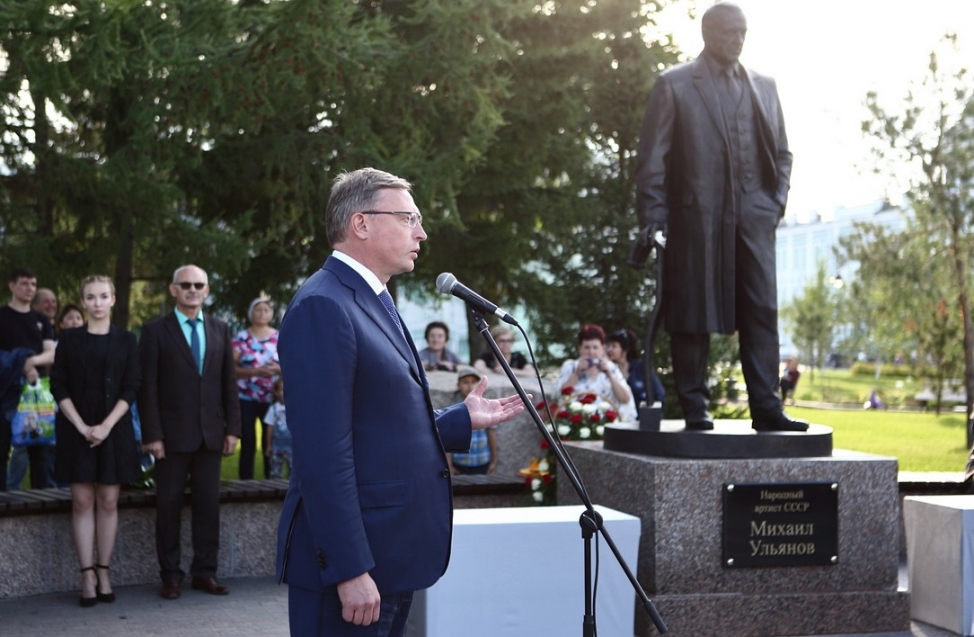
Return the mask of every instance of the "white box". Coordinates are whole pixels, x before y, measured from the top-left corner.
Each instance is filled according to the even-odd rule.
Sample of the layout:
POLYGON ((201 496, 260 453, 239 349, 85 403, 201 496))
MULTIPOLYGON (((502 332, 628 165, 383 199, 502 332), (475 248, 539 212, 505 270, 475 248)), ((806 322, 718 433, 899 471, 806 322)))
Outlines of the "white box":
POLYGON ((967 637, 974 635, 974 496, 958 495, 954 496, 911 496, 904 499, 904 520, 906 528, 911 618, 943 628, 967 637))
MULTIPOLYGON (((408 633, 412 637, 523 637, 527 635, 581 635, 584 612, 584 548, 579 521, 583 506, 564 507, 522 507, 487 509, 463 509, 455 511, 452 556, 447 573, 435 586, 415 594, 408 633)), ((599 575, 596 605, 596 621, 600 637, 633 637, 636 594, 606 543, 598 536, 599 575)), ((606 529, 632 571, 636 569, 641 520, 633 516, 596 505, 606 529)), ((596 541, 592 538, 593 572, 595 567, 596 541)))

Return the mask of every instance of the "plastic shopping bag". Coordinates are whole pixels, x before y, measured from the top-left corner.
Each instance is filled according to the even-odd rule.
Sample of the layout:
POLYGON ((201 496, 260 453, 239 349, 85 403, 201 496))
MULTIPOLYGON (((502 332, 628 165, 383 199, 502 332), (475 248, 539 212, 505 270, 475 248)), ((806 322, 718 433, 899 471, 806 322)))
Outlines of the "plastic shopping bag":
POLYGON ((12 436, 11 445, 18 446, 53 444, 55 440, 55 418, 56 404, 53 396, 50 391, 48 378, 40 378, 33 384, 24 384, 17 410, 11 424, 12 430, 12 436))

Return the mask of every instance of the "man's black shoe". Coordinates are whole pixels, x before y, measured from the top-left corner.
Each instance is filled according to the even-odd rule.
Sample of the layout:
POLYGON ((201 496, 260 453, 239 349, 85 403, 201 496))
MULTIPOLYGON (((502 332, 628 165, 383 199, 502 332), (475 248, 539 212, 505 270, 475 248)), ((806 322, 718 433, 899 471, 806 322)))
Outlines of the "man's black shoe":
POLYGON ((752 428, 757 431, 761 432, 768 431, 787 431, 802 432, 807 431, 809 425, 808 421, 792 418, 783 412, 774 416, 765 418, 756 418, 752 420, 752 428))
POLYGON ((704 418, 705 419, 687 420, 685 426, 686 430, 695 431, 708 431, 714 429, 714 423, 712 419, 704 418))

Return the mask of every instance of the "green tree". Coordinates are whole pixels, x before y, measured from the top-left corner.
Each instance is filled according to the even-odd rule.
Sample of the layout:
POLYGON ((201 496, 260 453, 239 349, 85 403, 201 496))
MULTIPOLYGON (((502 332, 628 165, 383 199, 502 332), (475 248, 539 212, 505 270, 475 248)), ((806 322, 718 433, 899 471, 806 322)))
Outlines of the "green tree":
POLYGON ((869 94, 867 102, 872 118, 863 123, 863 130, 877 141, 876 152, 882 167, 899 166, 909 169, 910 196, 917 214, 917 222, 933 241, 945 248, 937 254, 944 259, 949 272, 950 300, 958 309, 962 326, 968 425, 968 446, 974 437, 974 322, 971 315, 971 274, 974 263, 973 247, 974 229, 974 91, 966 68, 944 69, 943 62, 953 63, 957 60, 956 38, 949 36, 944 39, 942 50, 931 53, 927 76, 918 90, 910 93, 905 100, 902 112, 894 112, 882 106, 876 93, 869 94))
POLYGON ((0 234, 6 262, 33 262, 46 284, 71 292, 82 272, 113 272, 118 290, 116 323, 129 324, 130 292, 144 293, 148 302, 137 301, 139 312, 156 313, 172 268, 191 260, 209 270, 217 310, 234 310, 239 317, 251 298, 262 291, 282 299, 325 253, 322 215, 330 179, 340 170, 374 163, 417 182, 417 198, 427 211, 453 199, 471 166, 482 155, 500 121, 494 101, 504 96, 506 78, 493 70, 505 46, 493 29, 508 9, 505 2, 427 0, 350 3, 343 0, 244 1, 218 0, 172 0, 156 3, 39 0, 0 5, 0 46, 7 57, 8 71, 0 81, 0 104, 6 114, 0 152, 5 168, 5 195, 0 203, 0 234))
POLYGON ((341 71, 353 77, 365 74, 359 63, 348 65, 333 47, 340 44, 345 53, 368 53, 371 31, 353 25, 354 11, 341 2, 240 2, 201 0, 152 3, 38 0, 0 6, 0 43, 9 65, 0 85, 0 98, 5 114, 1 153, 6 170, 0 216, 6 261, 35 263, 46 284, 72 292, 82 273, 98 271, 114 274, 118 295, 115 322, 128 324, 129 295, 137 281, 165 282, 175 265, 191 260, 211 270, 217 293, 266 246, 286 244, 289 236, 306 237, 321 170, 307 183, 301 181, 314 159, 326 154, 305 132, 319 112, 314 106, 329 99, 306 77, 332 77, 341 71), (223 174, 228 148, 244 154, 256 147, 259 140, 260 153, 247 157, 247 170, 235 165, 232 179, 223 174), (237 208, 216 206, 205 196, 223 185, 243 202, 237 208), (273 223, 259 224, 261 211, 275 218, 273 223))
MULTIPOLYGON (((841 323, 850 328, 842 347, 848 351, 872 351, 881 360, 892 360, 897 354, 910 353, 915 375, 928 378, 937 397, 937 411, 940 407, 939 398, 949 381, 963 372, 963 354, 960 312, 949 300, 953 294, 948 259, 944 258, 946 247, 926 231, 924 224, 913 222, 904 231, 894 232, 872 224, 858 224, 854 233, 842 239, 836 251, 839 262, 855 263, 858 269, 854 281, 845 291, 841 323)), ((913 217, 925 212, 919 208, 913 217)))
POLYGON ((825 262, 821 261, 818 266, 815 278, 806 286, 802 294, 794 298, 790 304, 781 310, 781 314, 794 342, 799 349, 802 359, 807 362, 811 371, 810 378, 814 381, 814 370, 823 366, 826 358, 832 350, 837 317, 837 308, 836 291, 830 282, 826 270, 825 262))
MULTIPOLYGON (((507 307, 523 304, 543 345, 539 352, 546 364, 562 358, 559 350, 574 351, 575 334, 582 323, 597 322, 610 329, 625 326, 641 331, 649 308, 653 281, 625 266, 625 256, 635 231, 633 170, 636 139, 652 81, 661 66, 677 61, 677 52, 667 44, 647 41, 642 36, 656 5, 612 0, 596 4, 580 1, 549 3, 514 14, 499 32, 513 48, 498 64, 497 71, 508 79, 508 98, 500 102, 503 122, 486 152, 456 196, 457 209, 430 230, 430 255, 418 264, 417 272, 428 280, 445 269, 507 307)), ((480 342, 471 329, 471 344, 480 342)))

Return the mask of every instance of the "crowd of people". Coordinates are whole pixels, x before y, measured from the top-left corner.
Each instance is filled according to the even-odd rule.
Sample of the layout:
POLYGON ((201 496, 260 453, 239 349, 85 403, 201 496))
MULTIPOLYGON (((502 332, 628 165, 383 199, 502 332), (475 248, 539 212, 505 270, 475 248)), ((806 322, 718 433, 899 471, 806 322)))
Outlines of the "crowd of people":
MULTIPOLYGON (((579 358, 565 361, 560 369, 555 386, 557 392, 568 386, 576 393, 595 392, 616 406, 622 420, 636 421, 638 405, 662 405, 665 399, 665 389, 655 372, 646 375, 638 337, 632 330, 621 328, 607 335, 601 325, 589 324, 580 329, 577 343, 579 358)), ((462 392, 465 372, 469 372, 470 376, 486 374, 503 374, 504 370, 494 354, 489 351, 482 352, 475 360, 472 367, 462 365, 457 354, 448 348, 449 327, 439 320, 427 324, 424 334, 428 345, 418 353, 426 371, 459 371, 462 392)), ((519 377, 535 377, 535 368, 521 352, 514 350, 515 332, 505 325, 498 324, 489 328, 489 333, 514 374, 519 377)), ((488 437, 492 432, 476 432, 477 446, 482 449, 492 448, 496 457, 495 443, 487 444, 488 437)), ((450 464, 453 474, 464 472, 462 461, 460 465, 450 464)), ((489 463, 481 463, 485 471, 489 463)))
MULTIPOLYGON (((234 453, 239 442, 239 478, 254 479, 257 441, 261 440, 263 477, 286 478, 293 468, 291 434, 287 424, 274 305, 268 298, 255 298, 247 310, 247 326, 233 335, 226 323, 201 311, 209 292, 207 272, 190 264, 176 269, 168 290, 176 303, 172 312, 143 326, 141 338, 110 324, 116 293, 110 277, 93 275, 80 282, 80 302, 60 305, 53 290, 38 287, 34 271, 17 267, 9 277, 10 302, 0 309, 0 385, 5 423, 0 429, 0 489, 20 489, 29 471, 31 488, 69 487, 72 499, 72 531, 81 580, 80 606, 114 602, 110 578, 111 557, 118 528, 118 499, 121 486, 140 479, 144 465, 154 466, 157 489, 157 549, 163 598, 179 598, 183 579, 179 533, 183 494, 189 481, 193 508, 191 586, 216 595, 228 592, 215 576, 219 543, 219 479, 222 456, 234 453), (54 444, 12 445, 10 425, 23 384, 33 384, 40 378, 46 378, 57 409, 54 444)), ((635 419, 635 404, 646 399, 646 381, 635 335, 622 329, 607 336, 600 326, 586 325, 579 334, 579 358, 564 362, 557 384, 598 391, 618 405, 624 418, 635 419)), ((423 332, 428 346, 417 353, 425 370, 457 373, 457 403, 467 399, 484 373, 502 373, 500 362, 488 351, 467 367, 449 347, 450 329, 443 321, 432 321, 423 332)), ((499 459, 495 428, 473 430, 469 449, 446 455, 451 474, 494 474, 499 459)), ((489 330, 509 366, 518 376, 534 376, 536 370, 514 346, 515 333, 505 325, 495 325, 489 330)))
MULTIPOLYGON (((140 337, 111 323, 116 290, 110 277, 93 274, 79 282, 79 302, 60 305, 54 291, 37 287, 37 275, 28 268, 15 269, 9 278, 10 302, 0 309, 0 385, 4 422, 0 426, 0 489, 20 488, 29 470, 31 488, 68 487, 72 501, 71 527, 80 580, 78 603, 85 608, 116 601, 111 581, 112 556, 119 527, 118 501, 121 487, 142 478, 144 462, 153 465, 156 490, 156 555, 163 599, 177 600, 188 577, 192 588, 214 595, 227 595, 228 589, 217 577, 220 530, 219 488, 222 459, 240 448, 239 478, 254 478, 257 447, 263 448, 263 477, 286 477, 295 470, 295 452, 310 433, 299 425, 296 447, 285 405, 282 363, 277 348, 282 334, 272 325, 276 310, 269 299, 255 298, 247 310, 247 326, 233 334, 228 324, 203 311, 209 292, 208 273, 193 264, 175 270, 168 290, 174 301, 173 311, 142 325, 140 337), (47 385, 56 407, 54 444, 11 445, 11 424, 24 386, 47 385), (182 569, 181 518, 188 485, 192 510, 191 540, 192 556, 188 574, 182 569)), ((500 460, 495 426, 521 409, 516 395, 498 401, 484 399, 485 373, 502 373, 502 363, 488 351, 467 367, 448 347, 451 332, 446 324, 436 320, 425 328, 426 349, 415 351, 415 361, 428 372, 456 373, 456 402, 468 408, 444 420, 437 416, 438 426, 459 426, 460 437, 446 446, 446 474, 494 474, 500 460)), ((634 335, 621 330, 607 337, 599 326, 587 325, 579 334, 579 359, 565 362, 559 383, 601 392, 618 405, 624 418, 634 419, 636 401, 645 399, 646 383, 634 335)), ((520 376, 535 376, 535 367, 514 347, 515 333, 500 324, 489 330, 505 362, 520 376)), ((294 397, 296 419, 307 419, 309 397, 299 374, 294 397)), ((291 361, 307 353, 292 346, 291 361)), ((282 520, 292 515, 286 504, 282 520)))
POLYGON ((163 598, 178 599, 184 578, 180 532, 184 494, 189 481, 193 514, 191 588, 221 596, 228 590, 216 577, 219 542, 219 486, 222 458, 233 453, 241 442, 240 477, 253 478, 257 419, 263 423, 264 477, 284 477, 291 469, 290 439, 283 404, 283 386, 276 352, 277 330, 270 326, 274 309, 268 299, 255 299, 248 310, 249 327, 232 337, 228 324, 202 312, 209 290, 207 272, 188 264, 175 270, 169 290, 176 304, 172 312, 143 326, 141 338, 110 323, 116 295, 113 280, 100 274, 87 277, 79 283, 80 304, 66 303, 59 309, 54 291, 37 287, 37 275, 28 268, 15 268, 9 278, 10 301, 0 309, 0 396, 3 420, 0 424, 0 490, 21 488, 29 468, 31 488, 69 487, 72 500, 71 529, 80 571, 81 607, 116 601, 109 574, 117 531, 119 489, 143 476, 143 462, 154 464, 157 509, 156 548, 163 598), (19 404, 25 388, 47 387, 56 409, 53 443, 27 444, 27 440, 12 440, 12 420, 29 406, 19 404))

